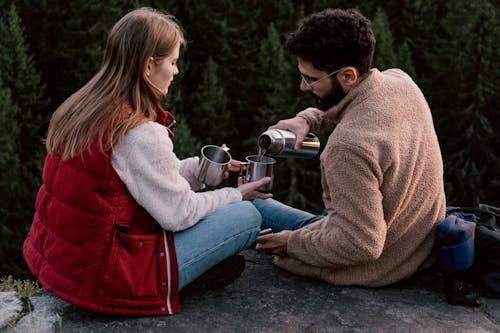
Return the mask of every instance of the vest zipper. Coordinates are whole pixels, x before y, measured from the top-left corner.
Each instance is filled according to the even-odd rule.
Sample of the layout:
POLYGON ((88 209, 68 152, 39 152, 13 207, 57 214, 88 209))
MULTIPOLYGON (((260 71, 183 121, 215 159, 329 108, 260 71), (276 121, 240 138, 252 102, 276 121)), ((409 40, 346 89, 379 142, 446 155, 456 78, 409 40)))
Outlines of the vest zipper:
POLYGON ((167 306, 169 314, 173 313, 171 305, 171 274, 170 257, 170 253, 168 247, 166 232, 167 231, 163 230, 164 243, 165 249, 165 253, 167 269, 167 306))

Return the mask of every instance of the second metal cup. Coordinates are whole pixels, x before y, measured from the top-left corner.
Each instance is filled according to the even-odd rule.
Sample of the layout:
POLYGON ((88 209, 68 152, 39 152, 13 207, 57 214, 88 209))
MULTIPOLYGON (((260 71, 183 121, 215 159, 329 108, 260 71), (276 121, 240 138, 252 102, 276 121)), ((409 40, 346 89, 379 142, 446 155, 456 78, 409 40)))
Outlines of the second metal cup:
POLYGON ((259 162, 259 155, 250 155, 246 157, 246 161, 244 164, 246 167, 245 179, 245 183, 255 181, 267 176, 272 178, 270 182, 258 188, 258 190, 266 192, 272 189, 274 177, 273 172, 273 168, 276 161, 272 158, 267 156, 262 156, 259 162))

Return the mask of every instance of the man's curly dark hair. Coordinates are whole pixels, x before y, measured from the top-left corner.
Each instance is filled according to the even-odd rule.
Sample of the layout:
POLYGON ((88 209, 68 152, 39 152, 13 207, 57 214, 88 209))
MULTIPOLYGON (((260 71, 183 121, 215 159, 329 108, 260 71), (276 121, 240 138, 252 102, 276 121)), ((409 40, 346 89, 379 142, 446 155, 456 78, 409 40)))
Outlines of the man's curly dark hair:
POLYGON ((326 9, 305 18, 298 30, 291 34, 286 43, 286 48, 293 54, 313 64, 317 69, 329 72, 348 66, 353 66, 362 74, 368 71, 371 67, 375 45, 375 39, 370 20, 354 9, 326 9))

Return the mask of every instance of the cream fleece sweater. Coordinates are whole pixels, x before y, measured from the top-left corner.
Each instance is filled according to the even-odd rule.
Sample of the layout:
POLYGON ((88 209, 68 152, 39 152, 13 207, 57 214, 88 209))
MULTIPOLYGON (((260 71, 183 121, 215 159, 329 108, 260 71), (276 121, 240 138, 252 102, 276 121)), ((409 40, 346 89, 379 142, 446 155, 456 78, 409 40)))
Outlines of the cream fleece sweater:
POLYGON ((198 157, 179 160, 173 151, 173 144, 165 127, 155 122, 147 122, 128 131, 121 142, 112 151, 112 164, 132 196, 164 229, 172 231, 179 231, 190 227, 215 210, 232 202, 242 200, 242 195, 237 189, 228 187, 204 192, 195 192, 204 186, 195 178, 198 165, 198 157))
POLYGON ((324 112, 311 108, 297 114, 307 120, 313 132, 332 131, 320 157, 324 204, 329 214, 324 219, 292 233, 287 244, 289 257, 275 258, 275 264, 297 274, 319 278, 337 285, 383 286, 405 278, 432 262, 431 252, 434 242, 435 225, 445 216, 445 197, 443 185, 443 164, 430 110, 422 93, 408 75, 397 69, 380 72, 373 68, 362 80, 339 104, 324 112))

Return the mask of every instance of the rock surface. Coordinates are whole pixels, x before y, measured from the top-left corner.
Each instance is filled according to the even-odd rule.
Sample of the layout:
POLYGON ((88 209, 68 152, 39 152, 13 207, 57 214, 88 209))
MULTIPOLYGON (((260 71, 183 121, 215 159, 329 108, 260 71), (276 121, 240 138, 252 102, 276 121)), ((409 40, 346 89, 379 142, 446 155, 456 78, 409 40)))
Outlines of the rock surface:
POLYGON ((448 305, 445 296, 435 288, 429 288, 417 280, 385 288, 371 289, 332 286, 320 281, 294 276, 272 265, 271 256, 248 250, 243 253, 247 261, 247 267, 241 277, 224 289, 199 293, 189 292, 181 294, 182 313, 173 316, 136 318, 100 315, 86 312, 60 300, 44 291, 30 297, 34 310, 21 318, 11 327, 0 328, 1 332, 202 332, 361 332, 500 332, 500 299, 481 298, 482 306, 474 308, 448 305))
POLYGON ((0 330, 5 327, 8 327, 13 322, 17 319, 23 310, 23 303, 19 295, 15 292, 0 292, 0 330))

